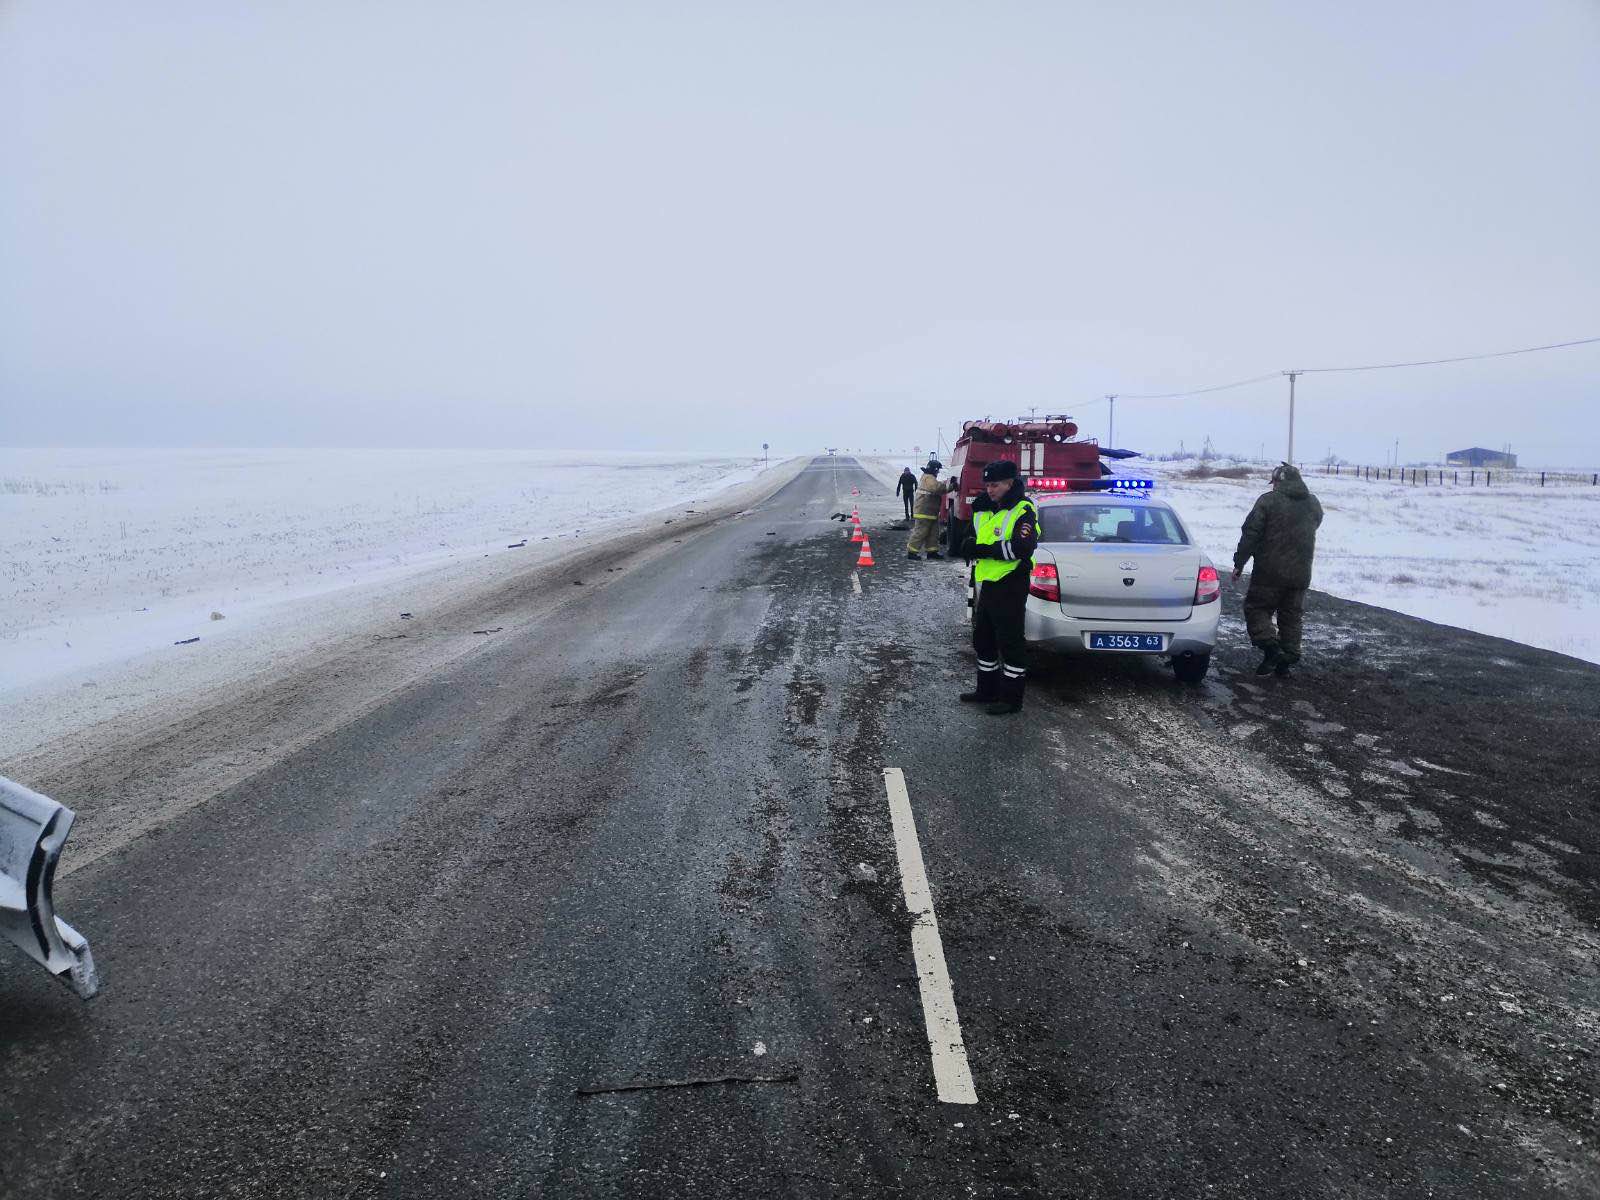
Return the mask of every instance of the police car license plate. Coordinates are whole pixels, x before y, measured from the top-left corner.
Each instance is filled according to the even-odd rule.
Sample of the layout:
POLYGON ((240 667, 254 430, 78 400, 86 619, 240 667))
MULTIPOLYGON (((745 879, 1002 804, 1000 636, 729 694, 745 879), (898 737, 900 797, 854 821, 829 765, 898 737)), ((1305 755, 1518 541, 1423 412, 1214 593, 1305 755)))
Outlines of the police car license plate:
POLYGON ((1109 632, 1090 632, 1088 636, 1089 640, 1089 649, 1138 652, 1159 652, 1164 650, 1165 635, 1155 634, 1133 634, 1109 632))

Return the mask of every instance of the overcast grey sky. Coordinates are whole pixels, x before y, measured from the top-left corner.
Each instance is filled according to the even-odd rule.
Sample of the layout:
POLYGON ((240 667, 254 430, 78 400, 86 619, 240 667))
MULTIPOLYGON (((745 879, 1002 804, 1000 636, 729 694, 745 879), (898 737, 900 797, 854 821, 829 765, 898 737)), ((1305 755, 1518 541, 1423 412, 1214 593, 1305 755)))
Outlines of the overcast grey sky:
MULTIPOLYGON (((735 449, 927 445, 963 417, 1066 410, 1103 437, 1107 392, 1167 392, 1288 368, 1448 356, 1600 334, 1600 5, 1593 0, 1286 3, 445 3, 0 1, 0 445, 504 445, 735 449)), ((1399 437, 1402 459, 1509 441, 1532 461, 1600 465, 1600 345, 1469 365, 1302 379, 1298 451, 1377 461, 1399 437)), ((1118 442, 1151 451, 1210 436, 1229 449, 1282 451, 1286 385, 1279 381, 1192 400, 1118 402, 1118 442)))

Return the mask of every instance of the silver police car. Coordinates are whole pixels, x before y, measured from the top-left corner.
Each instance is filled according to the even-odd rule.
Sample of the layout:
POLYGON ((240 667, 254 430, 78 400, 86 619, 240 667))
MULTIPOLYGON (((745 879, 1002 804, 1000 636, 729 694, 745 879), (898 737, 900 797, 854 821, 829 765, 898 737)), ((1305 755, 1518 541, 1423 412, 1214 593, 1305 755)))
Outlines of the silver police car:
POLYGON ((1076 654, 1142 654, 1169 658, 1179 681, 1197 684, 1207 672, 1219 622, 1221 581, 1216 566, 1194 542, 1173 508, 1148 493, 1146 480, 1104 491, 1035 497, 1041 524, 1025 615, 1025 635, 1029 643, 1045 649, 1076 654))

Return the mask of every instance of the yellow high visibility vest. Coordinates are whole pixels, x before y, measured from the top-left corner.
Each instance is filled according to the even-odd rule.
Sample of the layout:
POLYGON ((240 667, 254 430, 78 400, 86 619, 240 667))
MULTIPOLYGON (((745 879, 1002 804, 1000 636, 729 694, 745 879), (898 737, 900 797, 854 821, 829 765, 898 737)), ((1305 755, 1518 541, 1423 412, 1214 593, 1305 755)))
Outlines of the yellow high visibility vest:
MULTIPOLYGON (((1037 523, 1037 511, 1032 501, 1024 498, 1009 510, 977 513, 975 540, 978 545, 988 545, 1008 540, 1022 514, 1026 511, 1032 512, 1037 523)), ((1020 562, 984 558, 974 561, 975 579, 981 583, 996 581, 1005 577, 1022 564, 1020 562)))

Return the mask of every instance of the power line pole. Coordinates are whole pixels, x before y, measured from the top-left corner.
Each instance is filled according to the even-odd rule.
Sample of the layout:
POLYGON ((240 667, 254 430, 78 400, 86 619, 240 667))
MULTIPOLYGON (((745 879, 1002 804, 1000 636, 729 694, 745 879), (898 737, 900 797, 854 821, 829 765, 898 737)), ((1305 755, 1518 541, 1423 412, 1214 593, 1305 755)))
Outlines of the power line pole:
POLYGON ((1113 394, 1109 394, 1105 397, 1108 401, 1108 428, 1107 443, 1108 447, 1114 447, 1114 405, 1117 395, 1113 394))
POLYGON ((1286 461, 1292 464, 1294 459, 1295 398, 1295 386, 1296 380, 1301 371, 1286 371, 1289 381, 1289 412, 1287 456, 1286 461))

